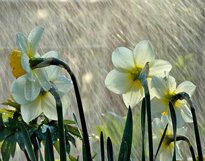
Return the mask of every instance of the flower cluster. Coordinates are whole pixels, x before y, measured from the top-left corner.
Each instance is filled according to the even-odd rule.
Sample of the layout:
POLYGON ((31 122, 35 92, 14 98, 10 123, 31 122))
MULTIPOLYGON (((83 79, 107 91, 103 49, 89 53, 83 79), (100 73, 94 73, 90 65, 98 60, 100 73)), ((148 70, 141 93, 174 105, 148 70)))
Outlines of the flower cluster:
MULTIPOLYGON (((105 84, 108 89, 117 94, 122 94, 124 103, 128 107, 135 107, 143 98, 145 94, 143 83, 140 78, 148 64, 149 69, 146 72, 146 78, 151 100, 151 108, 152 116, 158 116, 160 113, 162 117, 161 120, 157 118, 153 120, 153 131, 154 146, 158 146, 159 140, 161 138, 163 131, 165 127, 165 123, 169 123, 170 125, 166 135, 172 134, 171 125, 168 120, 171 115, 169 109, 169 101, 173 104, 174 109, 176 113, 177 124, 177 128, 180 128, 185 129, 181 126, 183 126, 185 122, 193 122, 191 112, 187 105, 185 100, 176 99, 177 94, 184 92, 188 94, 191 97, 195 90, 196 86, 189 81, 185 81, 177 86, 174 78, 168 74, 173 66, 167 61, 159 59, 155 59, 154 51, 149 41, 144 40, 138 43, 135 47, 133 51, 124 47, 118 47, 112 54, 112 61, 115 67, 107 76, 105 80, 105 84)), ((162 144, 162 148, 161 152, 160 157, 166 156, 166 158, 172 156, 173 151, 170 152, 171 148, 173 150, 173 142, 167 144, 165 139, 162 144)), ((177 151, 178 160, 181 158, 180 152, 177 151)), ((179 129, 177 132, 178 134, 182 131, 179 129)), ((184 129, 182 133, 185 134, 185 130, 184 129)), ((156 148, 154 152, 156 153, 156 148)))
POLYGON ((34 119, 42 113, 48 118, 53 120, 57 120, 57 115, 55 99, 54 98, 49 91, 51 87, 51 82, 53 82, 56 86, 60 95, 64 109, 63 110, 64 116, 67 111, 68 105, 68 101, 64 96, 73 86, 71 81, 67 78, 63 76, 59 75, 60 69, 58 66, 50 66, 42 68, 32 69, 31 64, 31 60, 34 62, 40 58, 47 58, 49 57, 60 58, 59 52, 54 51, 50 51, 41 57, 37 52, 37 48, 41 38, 44 28, 40 26, 38 26, 31 31, 28 38, 22 33, 16 33, 16 44, 18 49, 13 50, 10 56, 10 65, 13 70, 11 71, 16 79, 12 84, 11 89, 11 93, 15 101, 21 105, 21 113, 23 120, 27 123, 34 119))

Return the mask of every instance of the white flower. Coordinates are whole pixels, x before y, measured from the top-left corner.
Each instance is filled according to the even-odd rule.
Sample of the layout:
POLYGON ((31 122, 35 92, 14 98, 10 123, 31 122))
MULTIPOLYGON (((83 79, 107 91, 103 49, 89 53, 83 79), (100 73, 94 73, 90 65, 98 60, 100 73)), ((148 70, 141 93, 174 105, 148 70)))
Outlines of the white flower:
POLYGON ((51 86, 48 79, 45 69, 41 68, 36 69, 32 70, 30 66, 29 60, 35 58, 39 57, 38 53, 36 51, 38 45, 42 35, 44 28, 40 26, 38 26, 31 31, 27 40, 26 36, 22 33, 17 33, 16 36, 16 44, 18 48, 21 51, 15 50, 13 50, 11 55, 10 58, 10 62, 11 66, 13 69, 12 74, 17 78, 23 75, 26 75, 26 80, 25 84, 24 89, 25 98, 29 101, 34 101, 32 100, 36 99, 40 92, 41 88, 42 87, 44 91, 48 91, 49 90, 51 86))
MULTIPOLYGON (((158 154, 157 156, 157 160, 164 161, 171 161, 173 157, 174 146, 174 142, 170 142, 170 140, 169 136, 172 136, 173 138, 173 131, 172 122, 169 120, 167 115, 162 115, 161 121, 159 118, 155 118, 152 123, 153 135, 153 151, 155 155, 157 150, 166 126, 168 122, 168 128, 166 132, 165 136, 158 154)), ((182 142, 181 141, 177 141, 176 144, 176 158, 177 160, 181 160, 183 159, 179 150, 179 148, 178 144, 182 142)), ((179 135, 183 135, 186 133, 187 129, 183 127, 177 129, 177 134, 179 135)))
POLYGON ((193 122, 191 112, 187 105, 185 100, 178 100, 174 102, 172 102, 175 95, 181 92, 185 92, 191 96, 194 93, 196 86, 192 83, 188 81, 186 81, 182 83, 176 88, 176 82, 174 78, 170 76, 169 76, 164 79, 160 77, 154 76, 152 78, 151 87, 153 88, 152 91, 155 95, 156 97, 151 100, 152 114, 157 114, 161 113, 165 115, 168 114, 170 115, 169 106, 169 102, 170 100, 173 104, 174 109, 175 109, 177 121, 177 127, 180 127, 184 125, 184 122, 193 122))
MULTIPOLYGON (((13 97, 17 103, 21 104, 21 112, 23 120, 28 123, 29 122, 34 119, 42 113, 44 113, 44 115, 50 119, 55 120, 57 120, 56 102, 53 96, 50 92, 46 91, 42 88, 35 100, 31 101, 28 101, 25 96, 24 93, 25 90, 24 87, 26 83, 27 79, 26 75, 23 75, 17 79, 12 83, 12 87, 11 92, 13 97)), ((68 107, 68 102, 66 97, 64 96, 72 87, 73 86, 71 81, 65 77, 59 75, 59 70, 60 68, 56 66, 47 66, 49 67, 45 67, 45 71, 47 72, 49 81, 53 82, 56 86, 60 95, 63 107, 63 114, 65 115, 67 111, 68 107)), ((57 52, 51 51, 49 52, 43 56, 45 58, 50 57, 54 57, 59 58, 59 54, 57 52)))
POLYGON ((112 70, 107 76, 105 82, 106 87, 113 92, 117 94, 123 94, 123 100, 127 107, 131 106, 132 107, 133 107, 138 103, 141 101, 144 96, 144 92, 143 88, 139 79, 139 76, 141 71, 144 67, 147 62, 149 62, 149 74, 147 78, 148 82, 148 84, 150 84, 152 76, 155 75, 164 76, 164 72, 168 72, 170 71, 172 67, 170 63, 166 61, 158 59, 155 60, 155 55, 151 45, 148 41, 144 40, 137 44, 133 52, 127 48, 123 47, 118 47, 112 54, 112 61, 116 69, 112 70))

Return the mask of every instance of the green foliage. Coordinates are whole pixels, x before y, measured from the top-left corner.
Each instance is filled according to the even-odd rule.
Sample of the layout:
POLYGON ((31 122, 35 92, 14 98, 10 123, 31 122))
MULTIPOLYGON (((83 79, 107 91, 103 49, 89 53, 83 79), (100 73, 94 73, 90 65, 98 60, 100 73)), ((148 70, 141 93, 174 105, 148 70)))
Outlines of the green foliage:
MULTIPOLYGON (((0 111, 0 147, 3 161, 8 161, 10 158, 10 156, 14 157, 16 148, 16 143, 17 143, 22 151, 25 152, 25 144, 24 137, 21 131, 20 123, 22 122, 24 125, 33 146, 36 140, 38 145, 35 145, 35 148, 40 151, 40 146, 41 142, 45 143, 46 141, 46 132, 48 128, 50 131, 53 146, 54 146, 59 154, 59 149, 58 126, 57 121, 50 121, 45 117, 41 115, 42 116, 38 116, 42 119, 41 120, 40 124, 36 122, 38 118, 37 118, 28 124, 27 124, 22 120, 20 110, 19 112, 20 105, 10 100, 6 100, 8 101, 2 104, 5 105, 9 105, 14 107, 16 109, 12 110, 2 109, 0 111)), ((71 147, 70 142, 76 149, 76 144, 75 137, 80 138, 81 140, 81 136, 77 127, 73 125, 76 121, 68 120, 64 120, 65 133, 66 141, 66 150, 67 154, 70 154, 71 147)), ((42 157, 40 152, 40 158, 42 161, 42 157)))
POLYGON ((127 114, 127 118, 125 126, 122 140, 119 154, 118 159, 118 161, 129 161, 130 159, 131 150, 132 144, 133 126, 132 113, 130 106, 127 114))
MULTIPOLYGON (((101 132, 102 130, 103 134, 104 142, 105 142, 107 137, 110 137, 111 141, 112 141, 113 151, 114 158, 117 159, 118 157, 118 152, 120 151, 120 147, 123 135, 124 128, 125 126, 126 118, 111 112, 107 112, 109 113, 102 114, 101 118, 102 126, 98 125, 93 128, 95 135, 92 135, 92 138, 96 141, 92 143, 93 148, 93 152, 97 152, 97 154, 100 154, 100 146, 99 141, 101 132)), ((132 142, 132 151, 139 150, 139 149, 141 146, 141 131, 140 122, 141 118, 138 115, 140 114, 133 116, 133 137, 134 135, 132 142)), ((141 157, 140 156, 136 156, 133 152, 131 155, 131 158, 141 159, 141 157)), ((100 160, 102 156, 98 155, 96 156, 96 160, 100 160)))

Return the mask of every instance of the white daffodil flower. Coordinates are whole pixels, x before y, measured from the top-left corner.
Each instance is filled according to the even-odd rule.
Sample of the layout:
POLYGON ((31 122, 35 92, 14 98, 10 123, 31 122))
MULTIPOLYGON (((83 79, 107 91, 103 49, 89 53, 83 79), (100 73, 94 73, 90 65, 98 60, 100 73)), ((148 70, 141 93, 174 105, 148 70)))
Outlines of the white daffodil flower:
POLYGON ((31 31, 27 40, 26 36, 22 33, 17 33, 16 36, 16 44, 19 50, 16 49, 12 51, 12 53, 10 57, 10 64, 13 69, 12 74, 17 78, 23 75, 26 75, 26 81, 24 87, 24 91, 25 97, 28 101, 32 101, 37 98, 40 92, 41 88, 42 87, 44 91, 48 91, 49 90, 51 86, 48 79, 47 74, 44 68, 40 68, 32 70, 30 66, 29 60, 32 58, 36 58, 40 56, 38 54, 36 51, 38 45, 42 35, 44 28, 40 26, 38 26, 31 31))
MULTIPOLYGON (((169 120, 167 115, 162 115, 161 120, 158 118, 153 119, 152 125, 153 133, 153 153, 156 154, 160 141, 164 132, 165 128, 168 122, 168 127, 163 141, 161 147, 157 156, 157 161, 171 161, 173 157, 174 146, 174 142, 172 142, 173 138, 173 131, 172 122, 169 120), (169 138, 171 137, 172 139, 169 138)), ((177 141, 176 144, 176 158, 177 160, 181 160, 183 159, 181 154, 179 150, 179 146, 178 146, 181 142, 182 141, 177 141)), ((185 135, 187 128, 182 127, 177 129, 177 135, 185 135)))
POLYGON ((141 72, 147 62, 149 62, 149 74, 147 78, 148 82, 148 84, 150 84, 152 76, 155 75, 164 76, 164 71, 168 72, 170 71, 172 67, 170 63, 166 61, 158 59, 155 60, 155 55, 152 47, 149 41, 144 40, 137 44, 133 52, 127 48, 123 47, 118 47, 112 54, 112 61, 116 69, 112 70, 107 76, 105 80, 105 84, 108 89, 117 94, 122 94, 125 105, 128 107, 130 106, 133 107, 138 103, 141 101, 144 96, 144 90, 139 78, 141 72))
POLYGON ((178 100, 174 102, 172 102, 174 98, 175 95, 180 93, 181 92, 185 92, 190 95, 190 98, 192 96, 195 90, 196 86, 192 83, 188 81, 186 81, 182 83, 176 88, 176 82, 174 78, 170 76, 166 77, 164 79, 160 77, 154 76, 153 75, 151 84, 152 90, 156 97, 151 100, 152 114, 157 114, 162 113, 163 115, 167 115, 167 114, 171 115, 169 110, 169 102, 170 100, 173 104, 174 109, 175 109, 177 121, 177 127, 179 127, 183 126, 185 122, 193 122, 193 121, 190 109, 188 107, 185 100, 178 100))
MULTIPOLYGON (((28 123, 29 122, 34 119, 42 113, 44 113, 44 115, 50 119, 55 120, 57 120, 57 115, 56 104, 55 100, 53 96, 50 92, 46 91, 42 88, 41 89, 38 95, 35 100, 31 101, 27 100, 24 94, 25 89, 24 88, 25 85, 27 80, 27 76, 23 75, 12 82, 11 93, 14 99, 17 103, 21 104, 21 112, 23 120, 28 123)), ((45 67, 45 71, 47 72, 49 81, 53 82, 56 86, 60 95, 63 107, 63 114, 65 115, 67 111, 68 107, 68 103, 67 99, 64 95, 71 89, 73 85, 71 81, 65 77, 64 76, 60 76, 59 73, 60 67, 56 66, 47 66, 49 67, 45 67)), ((59 58, 59 54, 58 53, 54 51, 50 51, 43 56, 45 58, 50 57, 54 57, 59 58)))

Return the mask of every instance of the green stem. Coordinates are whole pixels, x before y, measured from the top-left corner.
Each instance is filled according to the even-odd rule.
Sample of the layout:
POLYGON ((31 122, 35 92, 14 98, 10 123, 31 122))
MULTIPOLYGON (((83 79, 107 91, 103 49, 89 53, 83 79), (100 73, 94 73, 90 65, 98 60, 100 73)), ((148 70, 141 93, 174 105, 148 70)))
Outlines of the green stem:
POLYGON ((60 160, 62 161, 66 161, 66 149, 65 138, 65 134, 63 120, 63 113, 62 104, 60 98, 60 97, 56 88, 54 84, 52 82, 51 84, 52 86, 50 90, 49 91, 54 97, 56 101, 56 105, 58 118, 58 130, 59 134, 60 150, 60 160))
POLYGON ((149 74, 149 62, 147 62, 145 66, 141 71, 139 78, 142 85, 144 89, 145 93, 145 97, 147 112, 147 117, 148 127, 148 131, 149 147, 149 160, 152 161, 153 161, 154 157, 153 156, 153 147, 152 130, 152 123, 151 112, 150 97, 149 90, 148 86, 147 77, 149 74))
POLYGON ((52 65, 56 65, 61 67, 65 69, 69 74, 72 80, 74 87, 76 98, 77 101, 79 114, 83 132, 83 136, 85 144, 87 156, 87 160, 90 161, 92 160, 90 148, 89 139, 86 124, 83 108, 80 93, 78 87, 77 81, 75 76, 73 72, 71 70, 69 66, 63 61, 59 59, 55 58, 46 58, 37 65, 32 67, 33 69, 47 66, 52 65))
POLYGON ((190 142, 188 138, 186 136, 180 135, 176 137, 176 141, 182 140, 187 142, 188 146, 189 146, 192 157, 193 161, 196 161, 196 159, 193 147, 190 142))
POLYGON ((201 145, 200 137, 198 127, 196 115, 194 107, 191 107, 191 109, 193 120, 194 125, 195 135, 197 146, 198 153, 199 159, 199 161, 203 161, 203 155, 201 145))
POLYGON ((145 125, 146 111, 146 107, 145 98, 143 98, 141 110, 141 125, 142 139, 142 161, 145 161, 145 125))
POLYGON ((151 112, 150 97, 149 91, 147 91, 146 93, 145 91, 145 96, 147 111, 147 115, 148 127, 148 131, 149 147, 149 155, 150 161, 153 161, 153 147, 152 132, 152 125, 151 112))
POLYGON ((192 102, 190 97, 187 93, 183 92, 181 93, 180 93, 185 100, 186 98, 186 100, 189 104, 190 106, 193 119, 194 128, 196 141, 198 153, 199 159, 199 161, 203 161, 203 154, 201 144, 199 131, 198 126, 197 119, 195 111, 195 109, 192 102))

